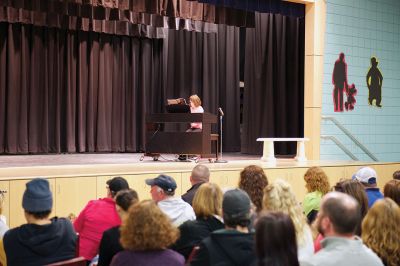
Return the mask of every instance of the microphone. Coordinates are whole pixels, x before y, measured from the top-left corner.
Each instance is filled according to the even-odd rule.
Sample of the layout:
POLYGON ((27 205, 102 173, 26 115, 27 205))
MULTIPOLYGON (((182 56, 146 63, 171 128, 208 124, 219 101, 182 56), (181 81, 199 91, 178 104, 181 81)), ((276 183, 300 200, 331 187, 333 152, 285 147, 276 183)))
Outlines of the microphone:
POLYGON ((218 111, 220 115, 220 116, 224 116, 224 113, 221 107, 220 108, 219 106, 218 111))

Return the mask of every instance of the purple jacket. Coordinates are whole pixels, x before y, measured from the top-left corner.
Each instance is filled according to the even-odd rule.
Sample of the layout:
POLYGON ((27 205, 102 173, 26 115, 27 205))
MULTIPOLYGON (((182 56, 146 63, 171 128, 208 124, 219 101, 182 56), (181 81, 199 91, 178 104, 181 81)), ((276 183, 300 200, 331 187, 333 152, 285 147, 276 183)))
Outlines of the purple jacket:
POLYGON ((127 251, 129 250, 122 251, 113 257, 111 264, 111 266, 122 266, 129 265, 134 266, 132 265, 149 266, 157 265, 170 266, 185 266, 185 260, 183 256, 176 252, 167 248, 166 250, 148 251, 127 251))

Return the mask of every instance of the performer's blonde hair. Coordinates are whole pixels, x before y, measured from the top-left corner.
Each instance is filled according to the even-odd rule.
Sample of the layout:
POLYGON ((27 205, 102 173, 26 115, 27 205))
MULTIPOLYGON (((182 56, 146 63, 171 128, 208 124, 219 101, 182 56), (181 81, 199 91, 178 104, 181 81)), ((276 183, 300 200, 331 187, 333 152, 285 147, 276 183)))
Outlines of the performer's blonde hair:
POLYGON ((197 96, 199 95, 193 94, 195 95, 191 95, 189 99, 191 100, 189 101, 192 101, 195 106, 196 107, 201 106, 201 99, 197 96))

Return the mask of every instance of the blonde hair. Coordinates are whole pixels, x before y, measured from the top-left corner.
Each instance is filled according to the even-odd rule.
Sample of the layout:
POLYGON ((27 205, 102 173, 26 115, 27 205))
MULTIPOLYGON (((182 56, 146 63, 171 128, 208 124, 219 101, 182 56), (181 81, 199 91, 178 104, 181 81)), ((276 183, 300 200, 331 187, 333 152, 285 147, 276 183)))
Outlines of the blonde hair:
POLYGON ((312 167, 307 170, 307 171, 304 176, 304 179, 306 183, 306 187, 308 192, 312 192, 317 191, 321 192, 323 196, 324 195, 326 194, 330 191, 330 187, 327 175, 325 173, 320 167, 312 167))
POLYGON ((199 188, 195 194, 192 205, 197 218, 198 217, 208 218, 212 216, 217 215, 221 216, 222 210, 221 212, 222 206, 223 192, 217 184, 213 183, 203 183, 199 188))
POLYGON ((369 210, 362 223, 362 238, 363 242, 377 254, 382 260, 385 265, 390 266, 396 266, 400 265, 400 208, 394 201, 389 198, 385 198, 375 202, 373 206, 369 210))
POLYGON ((296 199, 294 194, 292 191, 290 184, 283 180, 279 179, 274 182, 275 183, 270 184, 264 189, 263 206, 263 210, 272 211, 280 211, 285 213, 289 215, 293 222, 295 226, 297 241, 299 245, 305 243, 306 239, 306 230, 310 229, 307 224, 306 219, 301 207, 296 199))
POLYGON ((201 105, 201 100, 198 95, 194 94, 195 95, 191 95, 189 98, 191 102, 192 101, 196 108, 197 107, 201 105))
POLYGON ((179 230, 172 225, 171 221, 159 208, 153 200, 145 200, 131 206, 128 212, 128 217, 125 219, 121 228, 121 234, 120 241, 124 249, 136 251, 159 250, 167 248, 177 240, 179 236, 179 230))

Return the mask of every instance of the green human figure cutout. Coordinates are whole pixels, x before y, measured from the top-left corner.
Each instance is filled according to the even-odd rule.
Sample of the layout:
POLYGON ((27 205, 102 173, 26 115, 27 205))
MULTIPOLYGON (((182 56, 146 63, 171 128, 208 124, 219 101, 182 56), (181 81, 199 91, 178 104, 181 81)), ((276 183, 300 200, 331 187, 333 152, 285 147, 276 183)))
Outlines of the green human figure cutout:
POLYGON ((370 105, 374 104, 373 103, 374 98, 375 100, 375 106, 380 107, 382 107, 381 103, 381 99, 382 87, 383 77, 380 71, 377 67, 378 63, 375 57, 371 57, 371 66, 367 74, 366 78, 367 86, 369 90, 369 96, 368 100, 370 105))

